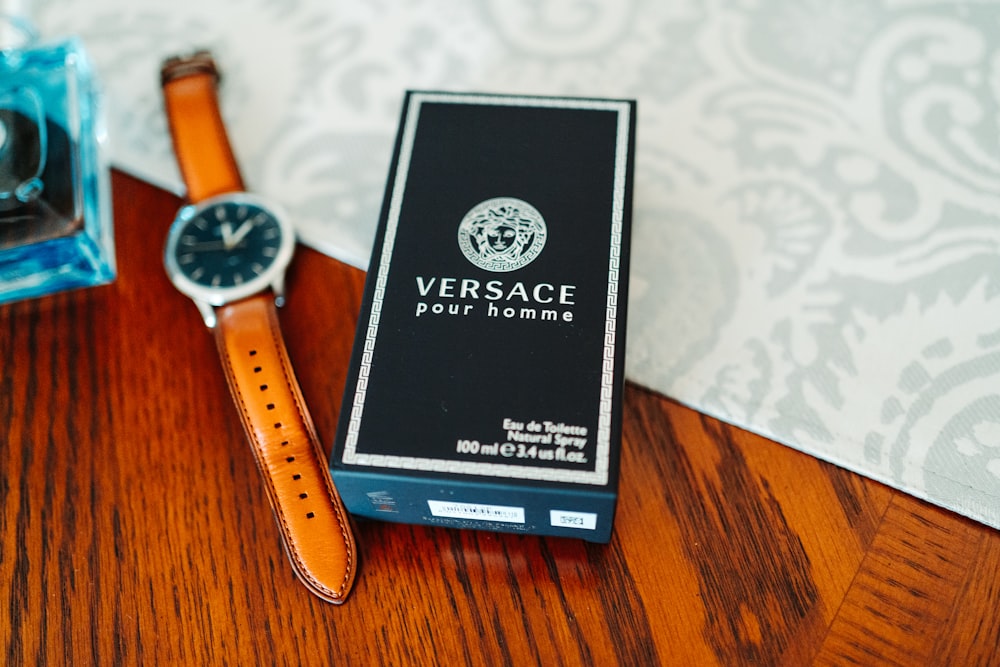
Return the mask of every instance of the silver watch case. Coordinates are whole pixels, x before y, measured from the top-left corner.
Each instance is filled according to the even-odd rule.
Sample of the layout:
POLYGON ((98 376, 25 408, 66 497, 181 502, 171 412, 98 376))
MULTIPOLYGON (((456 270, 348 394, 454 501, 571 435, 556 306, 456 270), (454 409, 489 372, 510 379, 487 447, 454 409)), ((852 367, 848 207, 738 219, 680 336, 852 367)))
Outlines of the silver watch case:
POLYGON ((167 274, 176 288, 194 301, 209 328, 214 328, 216 321, 215 308, 250 296, 271 289, 275 296, 276 306, 284 305, 284 276, 295 250, 296 238, 294 228, 280 206, 254 194, 239 192, 219 195, 182 207, 178 212, 170 228, 164 250, 164 262, 167 274), (281 230, 282 237, 277 256, 268 268, 255 278, 237 286, 222 288, 214 288, 196 283, 182 273, 173 250, 179 241, 180 235, 187 222, 209 208, 222 203, 245 203, 265 209, 276 219, 281 230))

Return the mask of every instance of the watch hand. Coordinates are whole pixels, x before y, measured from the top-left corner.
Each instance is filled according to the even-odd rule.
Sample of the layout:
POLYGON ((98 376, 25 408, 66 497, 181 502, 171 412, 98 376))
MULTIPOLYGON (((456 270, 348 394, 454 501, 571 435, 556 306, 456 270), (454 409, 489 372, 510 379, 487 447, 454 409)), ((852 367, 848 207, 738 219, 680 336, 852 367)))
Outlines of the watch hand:
POLYGON ((196 243, 186 244, 182 247, 187 250, 193 252, 199 252, 219 250, 229 250, 233 246, 223 240, 224 241, 211 241, 196 243))
POLYGON ((230 247, 233 245, 239 244, 253 228, 253 222, 248 220, 242 223, 238 229, 230 236, 230 247))
POLYGON ((220 224, 220 230, 223 243, 226 249, 231 248, 234 244, 232 228, 230 222, 226 221, 220 224))

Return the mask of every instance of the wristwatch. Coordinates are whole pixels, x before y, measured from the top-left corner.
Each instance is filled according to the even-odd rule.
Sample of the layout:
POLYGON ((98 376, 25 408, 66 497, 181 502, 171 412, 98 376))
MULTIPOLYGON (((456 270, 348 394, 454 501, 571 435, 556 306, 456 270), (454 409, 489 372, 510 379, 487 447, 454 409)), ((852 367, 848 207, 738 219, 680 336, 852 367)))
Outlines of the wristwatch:
POLYGON ((194 301, 215 337, 225 374, 269 498, 287 555, 297 576, 313 593, 330 603, 342 604, 352 587, 357 567, 356 546, 348 514, 332 482, 316 432, 294 374, 279 326, 276 307, 284 303, 284 273, 296 248, 294 230, 278 207, 246 191, 220 115, 217 93, 219 73, 211 53, 201 51, 189 56, 171 58, 162 63, 161 78, 166 114, 180 171, 187 188, 188 204, 181 208, 169 231, 164 256, 166 270, 175 286, 194 301))

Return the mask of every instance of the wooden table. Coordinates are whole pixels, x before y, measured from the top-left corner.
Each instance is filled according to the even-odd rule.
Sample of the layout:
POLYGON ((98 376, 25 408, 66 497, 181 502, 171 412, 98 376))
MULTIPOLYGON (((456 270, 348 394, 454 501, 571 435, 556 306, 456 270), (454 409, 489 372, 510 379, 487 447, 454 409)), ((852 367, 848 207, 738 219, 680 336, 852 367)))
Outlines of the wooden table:
MULTIPOLYGON (((225 386, 213 343, 193 305, 170 286, 159 260, 165 232, 179 201, 172 196, 117 172, 113 179, 120 278, 113 285, 0 307, 0 598, 0 663, 11 665, 221 664, 494 665, 995 664, 1000 631, 1000 533, 701 414, 633 385, 626 390, 620 497, 613 541, 605 546, 578 541, 358 521, 357 532, 364 562, 355 590, 343 608, 324 604, 296 582, 283 554, 263 489, 225 386)), ((313 251, 302 248, 289 277, 289 303, 282 313, 286 340, 324 444, 332 441, 365 276, 313 251)))

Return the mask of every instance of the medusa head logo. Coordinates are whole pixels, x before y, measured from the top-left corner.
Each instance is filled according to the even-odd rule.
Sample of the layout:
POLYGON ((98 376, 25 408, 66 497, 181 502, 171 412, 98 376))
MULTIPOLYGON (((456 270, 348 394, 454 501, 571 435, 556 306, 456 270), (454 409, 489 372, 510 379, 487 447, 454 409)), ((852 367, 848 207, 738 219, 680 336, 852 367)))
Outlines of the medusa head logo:
POLYGON ((467 259, 478 267, 495 272, 506 272, 518 269, 530 263, 539 255, 545 244, 547 232, 544 220, 539 212, 529 204, 516 198, 502 197, 485 201, 472 208, 464 217, 459 226, 458 235, 459 246, 467 259))

